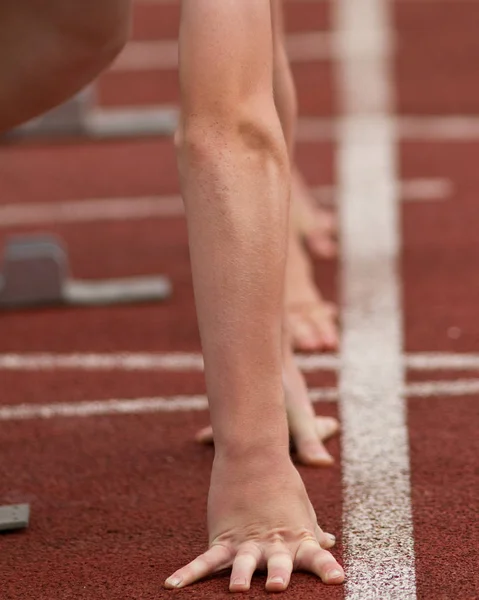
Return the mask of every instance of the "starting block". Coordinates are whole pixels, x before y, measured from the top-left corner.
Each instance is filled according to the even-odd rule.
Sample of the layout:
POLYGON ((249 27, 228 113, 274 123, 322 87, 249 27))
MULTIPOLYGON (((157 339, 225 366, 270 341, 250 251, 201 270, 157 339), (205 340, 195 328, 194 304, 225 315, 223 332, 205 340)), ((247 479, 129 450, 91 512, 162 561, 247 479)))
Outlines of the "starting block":
POLYGON ((81 306, 96 306, 161 301, 170 297, 172 290, 171 282, 165 276, 151 276, 93 281, 71 279, 67 251, 63 243, 54 236, 46 236, 31 235, 11 238, 6 244, 3 262, 3 274, 0 274, 0 309, 10 309, 52 305, 81 306))
POLYGON ((29 523, 30 508, 28 504, 18 504, 20 505, 0 506, 0 532, 5 531, 12 531, 27 528, 29 523))
POLYGON ((117 139, 126 139, 134 137, 172 136, 178 125, 178 112, 177 108, 156 106, 140 108, 114 109, 103 108, 97 105, 95 84, 91 84, 82 90, 63 104, 36 118, 7 132, 0 138, 0 142, 13 143, 41 139, 51 140, 88 139, 98 140, 117 139))

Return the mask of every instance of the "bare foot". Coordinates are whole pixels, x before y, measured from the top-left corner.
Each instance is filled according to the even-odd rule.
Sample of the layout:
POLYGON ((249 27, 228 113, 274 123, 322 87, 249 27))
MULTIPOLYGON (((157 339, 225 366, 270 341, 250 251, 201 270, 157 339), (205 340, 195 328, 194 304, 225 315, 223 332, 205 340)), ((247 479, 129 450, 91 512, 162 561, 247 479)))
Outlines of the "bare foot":
POLYGON ((336 218, 333 212, 327 208, 320 206, 315 200, 307 184, 296 167, 292 174, 292 187, 291 191, 293 222, 296 230, 312 255, 319 258, 333 258, 337 253, 337 225, 336 218))
POLYGON ((310 260, 296 233, 290 229, 286 273, 285 296, 285 302, 287 325, 290 335, 293 348, 297 350, 308 351, 315 351, 336 350, 339 343, 336 308, 331 304, 323 300, 314 280, 310 260))
MULTIPOLYGON (((339 424, 336 419, 329 417, 316 416, 310 400, 304 378, 298 367, 291 350, 287 349, 284 359, 283 376, 285 395, 285 400, 292 445, 296 451, 298 460, 302 464, 319 467, 333 465, 334 459, 324 446, 324 442, 339 432, 339 424)), ((195 437, 198 442, 208 444, 213 442, 213 432, 210 425, 199 431, 195 437)))

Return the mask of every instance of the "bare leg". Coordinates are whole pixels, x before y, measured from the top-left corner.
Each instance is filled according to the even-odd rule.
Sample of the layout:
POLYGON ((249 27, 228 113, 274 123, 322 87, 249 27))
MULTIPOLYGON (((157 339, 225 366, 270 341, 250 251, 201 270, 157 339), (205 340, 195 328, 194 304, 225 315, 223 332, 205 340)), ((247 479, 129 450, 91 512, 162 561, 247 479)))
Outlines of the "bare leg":
POLYGON ((168 578, 165 586, 178 589, 222 568, 232 567, 230 590, 247 591, 255 568, 268 569, 267 591, 281 591, 287 588, 293 567, 313 571, 327 583, 342 583, 345 574, 332 555, 320 546, 325 534, 320 530, 302 482, 289 457, 287 425, 282 386, 281 330, 289 186, 288 156, 272 95, 272 44, 270 0, 183 0, 180 40, 180 69, 182 92, 182 117, 178 139, 181 180, 187 215, 193 276, 211 417, 216 443, 208 503, 209 551, 168 578))
POLYGON ((49 0, 1 0, 0 5, 0 69, 1 75, 0 98, 0 133, 49 109, 70 97, 87 84, 114 59, 127 40, 129 29, 130 0, 49 0))

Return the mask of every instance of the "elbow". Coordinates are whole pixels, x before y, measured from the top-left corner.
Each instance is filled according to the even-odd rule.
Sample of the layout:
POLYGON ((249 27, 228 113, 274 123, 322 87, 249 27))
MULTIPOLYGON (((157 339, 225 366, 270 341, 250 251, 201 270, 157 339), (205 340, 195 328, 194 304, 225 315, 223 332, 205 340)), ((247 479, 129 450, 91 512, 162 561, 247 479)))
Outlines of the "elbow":
POLYGON ((191 117, 182 116, 180 125, 175 135, 175 146, 180 164, 185 161, 189 163, 193 162, 200 163, 213 160, 219 156, 240 160, 246 157, 251 160, 257 160, 269 163, 274 162, 282 169, 288 168, 289 160, 286 145, 279 120, 273 104, 269 109, 254 104, 251 108, 219 111, 215 115, 196 113, 191 117))

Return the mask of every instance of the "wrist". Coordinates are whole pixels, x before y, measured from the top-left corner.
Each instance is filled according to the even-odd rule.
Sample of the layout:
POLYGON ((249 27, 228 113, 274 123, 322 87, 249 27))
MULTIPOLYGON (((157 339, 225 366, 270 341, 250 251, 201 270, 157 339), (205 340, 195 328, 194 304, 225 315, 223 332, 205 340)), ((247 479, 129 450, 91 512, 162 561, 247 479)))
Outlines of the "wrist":
POLYGON ((230 461, 239 465, 244 464, 248 464, 252 462, 271 463, 290 461, 289 436, 286 423, 283 431, 274 431, 274 433, 269 432, 265 435, 259 435, 255 437, 246 436, 248 437, 231 438, 218 442, 215 439, 215 460, 226 461, 230 461))

